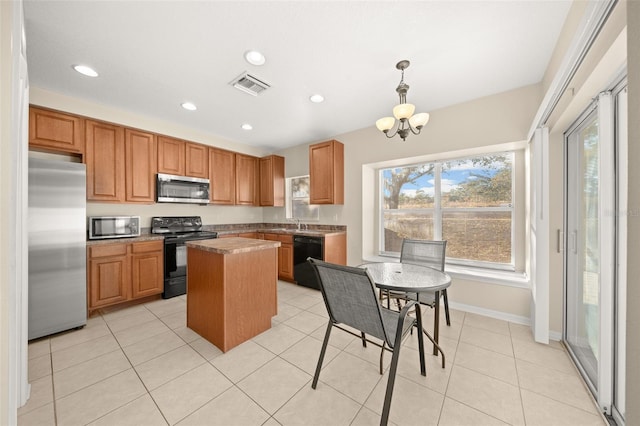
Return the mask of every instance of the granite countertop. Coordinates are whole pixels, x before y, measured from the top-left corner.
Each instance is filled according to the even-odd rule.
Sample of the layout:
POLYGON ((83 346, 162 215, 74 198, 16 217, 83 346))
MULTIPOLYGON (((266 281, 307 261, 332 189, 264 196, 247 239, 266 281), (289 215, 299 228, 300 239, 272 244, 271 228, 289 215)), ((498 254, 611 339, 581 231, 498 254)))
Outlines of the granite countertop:
POLYGON ((190 241, 186 242, 186 246, 190 248, 194 248, 214 253, 223 254, 235 254, 280 247, 281 243, 277 241, 258 240, 249 238, 234 237, 232 238, 202 240, 190 241))
POLYGON ((304 229, 288 228, 256 228, 252 229, 244 228, 229 228, 231 229, 219 230, 217 231, 219 235, 254 232, 261 233, 293 235, 314 236, 324 237, 331 235, 345 234, 347 231, 339 230, 304 229))
POLYGON ((164 236, 157 234, 142 234, 137 237, 130 237, 107 239, 91 240, 87 240, 86 245, 89 246, 119 243, 124 244, 140 242, 159 240, 163 240, 164 236))

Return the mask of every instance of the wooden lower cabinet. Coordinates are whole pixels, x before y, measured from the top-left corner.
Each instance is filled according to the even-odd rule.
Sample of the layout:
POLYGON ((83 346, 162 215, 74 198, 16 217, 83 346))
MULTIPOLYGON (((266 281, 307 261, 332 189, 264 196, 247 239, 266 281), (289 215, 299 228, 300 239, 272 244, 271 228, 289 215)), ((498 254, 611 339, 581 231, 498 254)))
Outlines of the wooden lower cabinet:
POLYGON ((139 298, 163 293, 163 240, 150 241, 129 243, 110 243, 91 246, 87 248, 88 268, 88 307, 89 311, 139 298))
POLYGON ((93 247, 89 247, 88 252, 89 268, 88 302, 89 310, 118 303, 127 301, 129 296, 130 279, 129 266, 130 262, 127 253, 127 244, 110 244, 93 247))
POLYGON ((267 240, 280 241, 281 245, 278 249, 278 278, 282 280, 293 282, 294 279, 293 274, 293 236, 291 235, 264 233, 263 239, 267 240))
POLYGON ((279 278, 288 281, 294 281, 293 260, 293 243, 282 243, 280 247, 278 252, 279 258, 279 266, 278 270, 279 274, 279 278))
POLYGON ((131 257, 132 263, 131 285, 132 291, 132 299, 158 294, 163 291, 164 276, 163 259, 163 241, 151 241, 132 244, 132 253, 131 257))

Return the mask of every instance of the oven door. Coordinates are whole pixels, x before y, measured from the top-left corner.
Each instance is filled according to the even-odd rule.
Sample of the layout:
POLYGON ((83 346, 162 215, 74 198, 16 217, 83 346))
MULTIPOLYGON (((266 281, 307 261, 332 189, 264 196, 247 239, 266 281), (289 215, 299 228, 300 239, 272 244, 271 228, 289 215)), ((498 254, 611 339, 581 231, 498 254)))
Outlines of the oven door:
POLYGON ((165 242, 165 263, 164 261, 165 271, 164 276, 165 280, 173 278, 182 277, 186 276, 186 269, 187 261, 186 263, 187 253, 184 241, 178 241, 176 242, 165 242))

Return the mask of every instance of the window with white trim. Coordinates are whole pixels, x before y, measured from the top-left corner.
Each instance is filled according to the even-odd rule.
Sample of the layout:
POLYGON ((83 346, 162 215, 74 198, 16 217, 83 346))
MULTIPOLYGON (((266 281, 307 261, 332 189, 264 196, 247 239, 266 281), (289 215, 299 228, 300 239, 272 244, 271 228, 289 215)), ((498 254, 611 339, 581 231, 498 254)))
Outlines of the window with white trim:
POLYGON ((315 221, 319 220, 319 209, 318 205, 310 205, 310 177, 307 175, 288 178, 286 180, 286 193, 285 198, 286 202, 285 213, 287 219, 296 219, 308 221, 315 221))
POLYGON ((514 152, 502 152, 463 158, 451 159, 383 169, 379 169, 380 185, 381 240, 380 255, 398 256, 403 238, 447 240, 447 263, 508 270, 515 270, 514 249, 514 176, 513 172, 514 152))

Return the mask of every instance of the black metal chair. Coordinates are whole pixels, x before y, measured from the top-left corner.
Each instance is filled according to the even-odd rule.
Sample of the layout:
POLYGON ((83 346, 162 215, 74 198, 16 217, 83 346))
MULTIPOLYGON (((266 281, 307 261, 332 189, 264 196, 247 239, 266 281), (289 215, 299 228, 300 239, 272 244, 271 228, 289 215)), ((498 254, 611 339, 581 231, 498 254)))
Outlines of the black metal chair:
MULTIPOLYGON (((417 321, 407 315, 416 302, 411 301, 407 303, 400 313, 383 307, 379 304, 373 281, 365 269, 333 264, 310 258, 308 260, 317 275, 324 301, 330 318, 327 327, 322 347, 312 383, 312 389, 316 387, 331 332, 334 326, 363 340, 363 346, 368 342, 384 349, 393 352, 380 424, 385 426, 388 422, 389 414, 400 350, 403 338, 407 335, 417 321), (367 339, 365 333, 382 341, 382 345, 367 339), (360 331, 359 335, 340 326, 347 326, 360 331)), ((424 371, 424 349, 421 343, 419 352, 422 371, 424 371)), ((382 353, 380 359, 380 367, 382 373, 382 353)))

